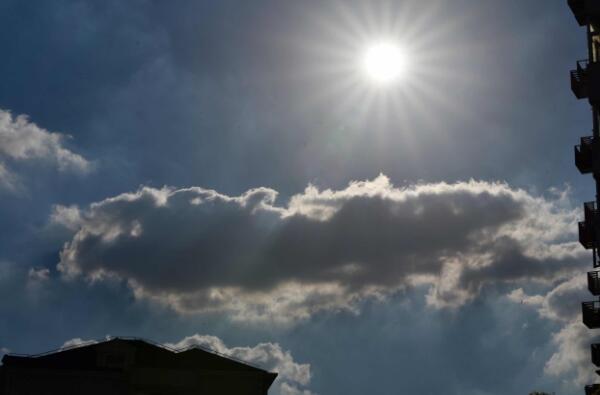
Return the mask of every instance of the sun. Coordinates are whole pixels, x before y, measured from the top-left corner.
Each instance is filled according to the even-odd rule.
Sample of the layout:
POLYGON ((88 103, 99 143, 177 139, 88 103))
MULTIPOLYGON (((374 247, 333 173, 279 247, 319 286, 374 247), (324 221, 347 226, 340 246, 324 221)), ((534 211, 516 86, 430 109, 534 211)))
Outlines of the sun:
POLYGON ((378 84, 385 85, 398 81, 405 76, 407 68, 407 55, 405 50, 400 46, 390 42, 378 42, 368 46, 363 54, 362 61, 362 67, 368 78, 378 84))

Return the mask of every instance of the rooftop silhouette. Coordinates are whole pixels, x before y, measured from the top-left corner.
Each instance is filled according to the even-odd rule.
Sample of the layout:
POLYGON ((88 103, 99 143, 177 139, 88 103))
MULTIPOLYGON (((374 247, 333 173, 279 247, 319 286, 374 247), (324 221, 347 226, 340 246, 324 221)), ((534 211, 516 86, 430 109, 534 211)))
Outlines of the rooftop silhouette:
POLYGON ((36 355, 7 354, 3 357, 0 369, 0 395, 33 394, 93 394, 178 395, 198 394, 225 395, 266 395, 277 374, 262 369, 241 361, 198 347, 176 350, 141 339, 127 338, 115 338, 101 342, 53 351, 36 355))

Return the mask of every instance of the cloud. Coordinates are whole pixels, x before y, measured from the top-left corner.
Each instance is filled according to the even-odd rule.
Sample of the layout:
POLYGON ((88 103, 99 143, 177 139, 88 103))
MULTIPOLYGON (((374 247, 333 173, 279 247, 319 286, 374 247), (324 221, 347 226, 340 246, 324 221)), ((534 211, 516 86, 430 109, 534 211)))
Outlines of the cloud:
POLYGON ((64 147, 65 135, 48 131, 29 121, 26 115, 13 116, 9 111, 0 109, 0 186, 13 191, 18 188, 18 176, 9 170, 6 166, 6 162, 15 162, 40 161, 53 164, 60 171, 67 171, 83 173, 88 172, 91 167, 90 162, 80 155, 75 153, 64 147))
POLYGON ((591 296, 587 290, 587 281, 585 273, 580 270, 577 274, 552 286, 545 295, 528 295, 520 288, 515 290, 508 295, 510 300, 535 308, 541 317, 561 324, 560 330, 553 334, 553 343, 557 348, 545 365, 544 371, 547 375, 565 378, 574 385, 581 386, 595 381, 594 369, 590 359, 590 344, 600 342, 600 335, 595 334, 581 323, 581 301, 590 300, 591 296))
POLYGON ((70 206, 54 205, 50 220, 51 223, 54 224, 59 225, 67 229, 74 231, 78 230, 79 226, 82 221, 79 209, 75 206, 70 206))
POLYGON ((587 281, 585 272, 581 272, 560 282, 554 286, 544 295, 528 295, 520 288, 515 290, 508 295, 512 301, 517 302, 535 307, 540 316, 551 320, 563 323, 568 323, 580 318, 580 302, 590 298, 589 293, 587 290, 587 281))
POLYGON ((7 169, 4 163, 0 162, 0 188, 11 191, 15 191, 19 189, 20 185, 16 176, 11 172, 7 169))
POLYGON ((506 296, 513 302, 534 306, 538 306, 544 303, 544 297, 540 295, 529 296, 524 292, 522 288, 519 288, 514 290, 506 296))
POLYGON ((555 376, 572 377, 573 384, 580 386, 586 385, 596 381, 595 369, 591 362, 590 344, 600 342, 600 335, 595 335, 590 330, 577 320, 569 323, 553 336, 553 343, 559 348, 545 364, 544 372, 549 375, 555 376))
MULTIPOLYGON (((98 343, 98 341, 96 340, 86 340, 79 338, 72 338, 72 339, 65 341, 61 347, 60 348, 61 350, 71 348, 83 346, 90 345, 98 343)), ((108 336, 107 339, 108 341, 108 336)))
POLYGON ((312 395, 313 393, 305 388, 310 384, 311 378, 311 369, 309 364, 301 364, 296 362, 290 352, 282 349, 280 345, 276 343, 261 343, 251 347, 229 347, 219 338, 215 336, 195 334, 191 336, 187 337, 176 343, 170 343, 166 345, 178 349, 196 346, 209 349, 230 357, 256 365, 269 371, 277 372, 278 376, 269 392, 278 395, 312 395))
POLYGON ((46 281, 49 279, 50 273, 49 269, 45 268, 31 268, 28 272, 28 278, 30 281, 37 282, 41 282, 46 281))
POLYGON ((285 322, 306 318, 319 311, 357 310, 359 302, 367 298, 383 298, 398 291, 417 286, 428 286, 427 303, 434 308, 457 308, 474 299, 483 287, 534 281, 545 284, 569 277, 574 270, 573 264, 582 262, 582 249, 573 240, 578 214, 563 197, 535 196, 502 183, 476 182, 421 184, 398 188, 382 175, 370 181, 353 182, 341 190, 319 190, 313 186, 292 197, 287 205, 276 206, 277 191, 266 188, 251 189, 239 196, 230 196, 198 187, 179 189, 146 187, 97 202, 86 208, 56 208, 51 220, 76 228, 74 235, 61 251, 58 269, 66 279, 81 276, 94 281, 115 278, 127 281, 137 297, 164 303, 183 313, 226 312, 236 319, 247 320, 268 319, 285 322))

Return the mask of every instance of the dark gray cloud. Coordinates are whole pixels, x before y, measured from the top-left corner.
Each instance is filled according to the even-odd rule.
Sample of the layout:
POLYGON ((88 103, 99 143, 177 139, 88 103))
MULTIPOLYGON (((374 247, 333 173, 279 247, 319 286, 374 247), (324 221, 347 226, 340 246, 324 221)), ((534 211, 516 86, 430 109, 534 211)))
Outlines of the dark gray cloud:
POLYGON ((581 250, 571 239, 577 215, 562 197, 544 199, 499 183, 478 182, 425 184, 396 189, 383 174, 372 181, 354 182, 341 190, 319 190, 311 186, 282 206, 275 205, 277 191, 265 188, 256 188, 234 197, 198 187, 178 190, 145 188, 95 203, 84 209, 57 207, 52 219, 76 229, 72 240, 63 247, 58 268, 67 279, 81 275, 92 280, 115 278, 126 280, 138 298, 148 298, 165 303, 182 312, 227 311, 237 318, 250 319, 270 318, 286 321, 307 317, 319 310, 355 308, 356 302, 367 297, 381 298, 406 287, 428 286, 427 303, 434 307, 458 307, 473 299, 486 284, 527 281, 548 283, 570 275, 573 263, 580 262, 581 250))

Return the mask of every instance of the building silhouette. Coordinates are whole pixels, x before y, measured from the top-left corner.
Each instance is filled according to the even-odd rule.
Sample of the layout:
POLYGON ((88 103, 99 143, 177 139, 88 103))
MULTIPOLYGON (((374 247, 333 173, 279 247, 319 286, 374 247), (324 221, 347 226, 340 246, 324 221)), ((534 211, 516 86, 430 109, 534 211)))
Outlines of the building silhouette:
POLYGON ((266 395, 277 374, 255 367, 243 362, 197 347, 175 350, 142 339, 128 338, 115 338, 102 342, 35 355, 24 355, 8 354, 3 357, 0 369, 0 395, 156 395, 266 395))
MULTIPOLYGON (((592 251, 594 269, 600 267, 598 250, 600 246, 600 218, 598 211, 600 204, 600 0, 568 0, 568 4, 580 26, 586 26, 587 37, 588 59, 577 61, 576 68, 570 72, 571 86, 574 95, 579 99, 588 99, 591 106, 593 131, 591 136, 582 137, 579 145, 575 146, 575 165, 582 174, 592 174, 596 185, 596 200, 584 203, 584 220, 579 223, 579 241, 587 249, 592 251)), ((582 303, 582 313, 583 323, 590 329, 600 328, 600 301, 595 300, 582 303)), ((588 288, 592 295, 600 297, 600 271, 596 270, 588 272, 588 288)), ((600 368, 600 344, 591 344, 591 362, 600 368)), ((585 387, 585 395, 600 395, 600 384, 592 384, 585 387)), ((600 374, 600 370, 595 371, 600 374)))

